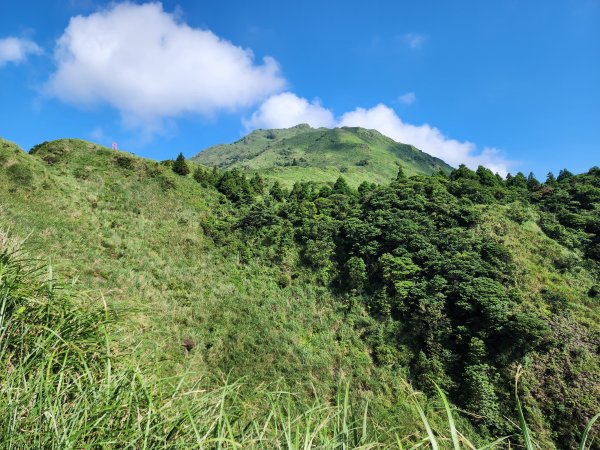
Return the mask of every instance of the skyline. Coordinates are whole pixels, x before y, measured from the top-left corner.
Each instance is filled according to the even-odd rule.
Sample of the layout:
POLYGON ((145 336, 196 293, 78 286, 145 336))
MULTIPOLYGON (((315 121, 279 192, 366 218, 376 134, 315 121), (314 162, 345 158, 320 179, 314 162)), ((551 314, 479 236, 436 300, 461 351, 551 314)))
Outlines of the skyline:
POLYGON ((273 2, 228 2, 216 4, 185 2, 141 3, 76 0, 5 5, 0 20, 0 95, 2 99, 0 136, 28 148, 42 141, 65 137, 88 139, 107 146, 116 141, 121 149, 156 159, 172 158, 181 151, 188 157, 212 145, 234 141, 255 128, 280 128, 308 122, 311 126, 361 126, 375 129, 398 141, 411 144, 451 164, 484 165, 499 173, 532 171, 540 178, 564 168, 580 173, 599 163, 600 144, 600 3, 595 1, 510 2, 461 2, 461 11, 441 2, 423 2, 418 5, 376 1, 368 10, 353 1, 338 5, 307 2, 300 8, 273 2))

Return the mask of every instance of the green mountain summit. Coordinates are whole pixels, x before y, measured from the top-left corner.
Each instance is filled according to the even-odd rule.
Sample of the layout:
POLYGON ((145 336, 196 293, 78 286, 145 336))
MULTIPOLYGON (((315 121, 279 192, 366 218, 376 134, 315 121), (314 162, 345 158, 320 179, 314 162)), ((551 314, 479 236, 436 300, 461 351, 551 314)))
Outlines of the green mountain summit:
POLYGON ((375 130, 345 127, 332 129, 324 128, 315 129, 306 124, 302 124, 286 129, 256 130, 234 143, 214 146, 202 151, 191 159, 197 162, 222 168, 239 168, 263 174, 288 185, 300 180, 305 181, 325 182, 334 181, 342 174, 352 186, 357 186, 363 181, 385 183, 394 179, 401 164, 407 175, 422 174, 431 174, 439 170, 448 173, 453 169, 442 160, 431 156, 410 145, 398 143, 375 130))

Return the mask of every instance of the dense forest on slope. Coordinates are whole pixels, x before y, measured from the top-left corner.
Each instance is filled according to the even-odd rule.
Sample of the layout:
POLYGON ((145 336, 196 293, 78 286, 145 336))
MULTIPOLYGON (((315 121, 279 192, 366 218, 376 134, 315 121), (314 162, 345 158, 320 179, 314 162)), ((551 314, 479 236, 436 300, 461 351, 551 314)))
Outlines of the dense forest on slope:
POLYGON ((351 311, 367 310, 372 320, 359 325, 375 364, 403 371, 417 387, 433 394, 433 382, 445 388, 460 407, 481 415, 473 421, 493 433, 507 433, 511 428, 510 380, 519 364, 524 364, 531 373, 528 384, 532 419, 564 448, 574 447, 577 425, 582 426, 600 407, 598 252, 600 248, 600 168, 575 176, 564 169, 556 179, 551 173, 544 183, 520 173, 503 180, 482 166, 475 172, 463 166, 447 176, 442 171, 432 176, 406 177, 400 168, 396 181, 387 186, 362 183, 356 192, 340 177, 332 187, 297 182, 288 194, 276 185, 267 192, 258 176, 248 180, 242 172, 227 172, 217 176, 198 168, 195 175, 201 183, 210 183, 240 206, 238 221, 212 223, 204 227, 208 235, 228 246, 239 245, 239 253, 250 258, 270 252, 273 263, 312 271, 320 282, 341 297, 351 311), (291 262, 297 251, 300 260, 291 262))
POLYGON ((430 174, 440 169, 448 173, 453 169, 446 163, 419 150, 412 146, 396 142, 375 130, 347 127, 330 129, 324 128, 314 129, 304 123, 288 129, 256 130, 235 143, 215 146, 204 150, 191 159, 196 162, 225 169, 239 168, 246 172, 257 173, 291 187, 295 181, 333 182, 342 174, 348 183, 355 188, 363 181, 383 183, 388 183, 395 177, 398 165, 402 165, 407 175, 422 174, 430 174))
MULTIPOLYGON (((277 378, 308 411, 311 396, 338 406, 341 380, 351 381, 351 404, 368 406, 368 437, 390 447, 398 438, 406 447, 427 441, 427 431, 414 405, 412 385, 429 395, 422 402, 436 435, 443 441, 444 412, 436 402, 438 385, 461 411, 458 424, 476 443, 511 434, 512 446, 521 444, 512 381, 519 365, 525 369, 520 392, 527 420, 541 448, 574 448, 586 423, 600 410, 599 314, 600 200, 600 168, 577 176, 565 171, 542 182, 519 173, 504 180, 484 168, 472 171, 463 166, 452 172, 409 176, 400 168, 394 181, 383 185, 365 182, 354 188, 341 177, 334 183, 296 182, 290 187, 238 169, 222 170, 183 162, 191 174, 172 161, 157 163, 79 141, 63 140, 36 146, 29 156, 12 144, 0 142, 0 227, 23 236, 30 234, 31 253, 51 257, 54 271, 78 279, 86 293, 77 303, 89 308, 102 297, 115 317, 107 325, 113 338, 111 355, 122 355, 126 361, 143 361, 143 369, 160 377, 188 374, 194 382, 217 376, 245 377, 249 393, 277 378), (195 343, 190 353, 179 348, 184 337, 195 343)), ((254 429, 246 415, 262 411, 258 397, 246 402, 238 422, 254 429)), ((358 439, 344 445, 352 447, 364 442, 358 439)), ((349 434, 343 431, 335 439, 347 439, 349 434)), ((362 430, 359 419, 351 424, 362 430)))

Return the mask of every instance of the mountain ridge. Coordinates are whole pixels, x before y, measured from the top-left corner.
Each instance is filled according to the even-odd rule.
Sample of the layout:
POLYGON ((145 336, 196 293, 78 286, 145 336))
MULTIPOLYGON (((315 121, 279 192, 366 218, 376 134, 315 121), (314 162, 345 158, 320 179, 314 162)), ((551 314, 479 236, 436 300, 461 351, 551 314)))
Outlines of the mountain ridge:
POLYGON ((255 130, 234 143, 217 145, 207 148, 191 158, 192 161, 221 168, 240 168, 276 179, 287 186, 297 181, 333 182, 341 175, 345 177, 350 185, 357 186, 363 182, 387 183, 397 175, 398 166, 402 166, 406 175, 431 174, 439 170, 449 173, 453 168, 445 162, 422 151, 411 145, 399 143, 377 131, 358 127, 313 128, 306 124, 299 124, 294 127, 281 129, 263 129, 255 130))

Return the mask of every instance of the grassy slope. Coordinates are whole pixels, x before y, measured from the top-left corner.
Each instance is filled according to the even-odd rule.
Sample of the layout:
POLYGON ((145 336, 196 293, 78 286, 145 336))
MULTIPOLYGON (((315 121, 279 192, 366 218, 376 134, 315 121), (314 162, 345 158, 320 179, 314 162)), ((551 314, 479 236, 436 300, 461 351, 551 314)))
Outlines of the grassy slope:
POLYGON ((288 186, 297 181, 333 182, 342 174, 355 188, 363 181, 382 183, 388 182, 394 178, 398 170, 398 164, 402 164, 407 174, 431 173, 440 168, 447 171, 451 168, 442 161, 432 157, 408 145, 397 143, 374 130, 368 130, 359 128, 313 129, 304 124, 289 129, 273 130, 257 130, 233 144, 215 146, 201 152, 192 159, 203 164, 225 167, 237 167, 257 172, 278 180, 288 186), (295 159, 298 165, 291 165, 295 159))
POLYGON ((110 307, 127 310, 128 319, 121 331, 128 348, 139 347, 136 351, 161 360, 161 366, 174 370, 184 366, 213 373, 218 366, 226 373, 232 369, 242 375, 254 371, 267 377, 273 373, 294 374, 299 364, 324 373, 341 357, 341 346, 330 332, 330 327, 342 325, 325 290, 297 285, 280 288, 273 270, 253 263, 239 264, 237 255, 225 255, 203 236, 201 223, 208 215, 219 214, 219 200, 215 191, 203 190, 190 178, 181 178, 155 163, 94 146, 83 141, 64 140, 54 142, 32 157, 12 147, 1 151, 12 153, 5 162, 0 183, 2 206, 0 217, 1 226, 18 230, 20 235, 31 234, 29 245, 52 261, 56 272, 70 278, 74 277, 93 294, 102 292, 110 307), (180 341, 188 336, 198 343, 198 349, 191 358, 183 358, 180 341), (27 167, 31 183, 12 176, 11 166, 27 167), (63 153, 55 163, 48 165, 41 158, 63 153), (116 157, 122 158, 123 164, 132 168, 120 167, 116 157))
MULTIPOLYGON (((553 419, 559 423, 573 422, 586 423, 596 413, 600 396, 600 358, 597 352, 600 341, 600 310, 597 299, 591 299, 587 293, 597 281, 593 275, 585 266, 581 257, 545 235, 536 222, 536 211, 517 203, 485 209, 485 219, 481 226, 482 230, 494 236, 509 249, 517 268, 518 286, 524 294, 523 300, 531 307, 546 311, 554 345, 549 352, 534 353, 526 361, 528 392, 533 395, 525 398, 530 408, 529 420, 538 432, 538 439, 553 439, 557 430, 551 430, 544 422, 550 415, 543 405, 558 405, 562 413, 553 419), (521 211, 522 218, 516 222, 510 218, 515 215, 515 211, 521 211), (561 384, 558 380, 558 374, 570 383, 561 384), (564 311, 557 315, 548 312, 557 309, 564 311), (563 361, 563 365, 557 365, 555 361, 563 361), (570 329, 568 334, 561 330, 570 329), (537 404, 533 398, 541 401, 537 404)), ((562 434, 571 434, 578 440, 579 430, 562 428, 562 434)))
MULTIPOLYGON (((440 421, 428 421, 417 404, 425 405, 425 412, 438 419, 440 415, 420 398, 403 404, 403 414, 394 415, 401 425, 374 422, 369 405, 342 385, 337 393, 328 398, 316 393, 311 399, 281 390, 281 384, 261 385, 249 390, 238 382, 220 382, 216 386, 204 383, 186 383, 186 375, 159 380, 123 363, 124 355, 114 354, 105 336, 109 315, 85 301, 79 302, 79 288, 57 283, 51 270, 30 259, 15 240, 0 230, 0 368, 0 398, 0 447, 8 449, 127 448, 177 449, 182 448, 240 448, 253 449, 276 448, 300 449, 321 448, 382 448, 401 441, 406 446, 427 441, 425 428, 432 425, 438 439, 448 442, 451 419, 442 427, 440 421)), ((405 385, 402 393, 410 395, 410 387, 405 385)))

